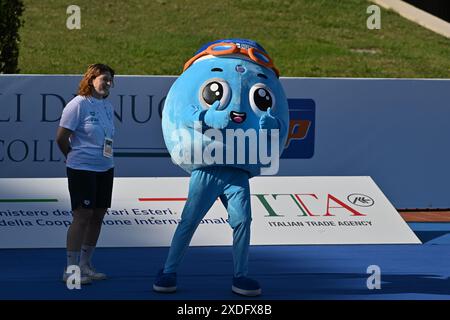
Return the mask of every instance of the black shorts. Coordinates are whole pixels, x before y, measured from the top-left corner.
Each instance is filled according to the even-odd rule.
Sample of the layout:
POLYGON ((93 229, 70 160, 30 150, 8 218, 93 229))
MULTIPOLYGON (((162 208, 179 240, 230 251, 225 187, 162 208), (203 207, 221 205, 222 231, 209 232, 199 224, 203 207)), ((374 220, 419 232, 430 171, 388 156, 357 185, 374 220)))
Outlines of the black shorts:
POLYGON ((114 174, 114 167, 104 172, 100 172, 72 169, 67 167, 67 173, 69 190, 71 201, 71 207, 73 211, 79 207, 92 209, 97 208, 110 208, 111 204, 112 193, 114 174))

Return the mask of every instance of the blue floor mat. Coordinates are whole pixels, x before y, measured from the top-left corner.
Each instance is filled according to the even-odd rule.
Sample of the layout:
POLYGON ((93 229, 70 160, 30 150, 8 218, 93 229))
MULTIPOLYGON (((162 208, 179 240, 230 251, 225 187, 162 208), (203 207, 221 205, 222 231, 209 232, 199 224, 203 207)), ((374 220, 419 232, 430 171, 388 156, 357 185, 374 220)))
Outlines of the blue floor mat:
POLYGON ((152 283, 155 275, 165 259, 168 248, 98 248, 95 253, 94 262, 98 270, 106 272, 109 276, 108 280, 95 282, 91 285, 82 286, 81 290, 68 290, 61 278, 65 262, 65 249, 30 249, 0 250, 0 299, 74 299, 167 300, 324 300, 373 300, 450 299, 450 258, 450 244, 426 244, 420 245, 331 245, 297 246, 252 246, 250 253, 250 275, 261 283, 263 294, 255 299, 237 296, 231 292, 232 253, 230 247, 193 247, 189 249, 178 273, 178 291, 174 294, 159 294, 152 291, 152 283), (367 267, 376 264, 381 270, 381 289, 368 290, 367 285, 368 275, 367 267))
POLYGON ((414 231, 416 235, 423 243, 432 244, 450 244, 450 223, 428 223, 421 222, 417 223, 408 223, 409 227, 414 231))

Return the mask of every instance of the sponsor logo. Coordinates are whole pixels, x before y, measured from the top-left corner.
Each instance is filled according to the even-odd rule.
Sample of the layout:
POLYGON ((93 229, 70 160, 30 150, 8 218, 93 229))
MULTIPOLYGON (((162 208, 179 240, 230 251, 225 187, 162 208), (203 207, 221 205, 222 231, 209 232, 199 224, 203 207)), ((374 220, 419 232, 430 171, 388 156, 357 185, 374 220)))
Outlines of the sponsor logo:
POLYGON ((319 195, 312 193, 303 193, 299 194, 253 194, 260 202, 267 212, 266 217, 282 217, 288 214, 291 215, 295 212, 297 217, 332 217, 339 213, 340 215, 344 214, 348 216, 366 216, 367 214, 361 212, 348 205, 336 196, 331 194, 323 195, 319 195))
POLYGON ((313 157, 314 153, 315 129, 315 102, 311 99, 288 99, 290 123, 289 124, 287 141, 283 152, 281 158, 308 159, 313 157))
MULTIPOLYGON (((330 193, 325 194, 305 193, 280 193, 278 194, 251 194, 251 196, 256 198, 258 203, 262 205, 266 212, 266 217, 281 217, 294 215, 298 217, 333 217, 338 215, 342 216, 344 215, 352 217, 363 217, 368 215, 361 210, 354 208, 343 201, 343 199, 330 193)), ((356 203, 349 200, 352 204, 363 203, 365 208, 371 206, 375 203, 372 198, 366 195, 354 193, 347 196, 347 199, 353 199, 356 203)), ((139 198, 139 201, 165 202, 168 201, 186 201, 188 198, 180 197, 178 198, 139 198)))
POLYGON ((347 198, 348 201, 353 204, 362 207, 369 207, 374 205, 374 200, 370 197, 366 195, 362 194, 358 194, 356 193, 354 194, 350 194, 347 198))

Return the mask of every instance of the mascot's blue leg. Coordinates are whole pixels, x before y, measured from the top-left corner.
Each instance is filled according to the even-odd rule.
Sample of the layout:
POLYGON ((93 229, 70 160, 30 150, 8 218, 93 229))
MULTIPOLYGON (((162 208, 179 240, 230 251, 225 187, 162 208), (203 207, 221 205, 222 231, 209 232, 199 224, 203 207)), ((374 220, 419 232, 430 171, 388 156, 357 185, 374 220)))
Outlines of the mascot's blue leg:
POLYGON ((229 223, 233 230, 233 250, 234 272, 234 277, 240 277, 247 276, 248 270, 248 257, 250 238, 251 213, 250 196, 249 184, 248 180, 249 178, 247 173, 241 170, 235 169, 235 173, 229 177, 228 183, 225 188, 224 192, 221 196, 221 200, 228 212, 229 218, 229 223))
POLYGON ((193 235, 199 224, 210 208, 223 191, 223 183, 215 176, 213 168, 201 168, 193 171, 190 177, 188 198, 182 213, 181 220, 174 234, 166 263, 165 262, 164 273, 175 273, 184 256, 186 250, 191 240, 193 235))
POLYGON ((238 294, 248 296, 256 296, 261 294, 261 287, 257 281, 247 277, 248 269, 248 255, 250 239, 251 212, 249 182, 248 181, 249 177, 246 171, 232 168, 223 169, 227 174, 226 185, 224 186, 223 193, 220 198, 227 209, 229 216, 229 223, 233 230, 233 248, 234 274, 232 287, 232 291, 238 294))
POLYGON ((210 167, 198 169, 193 171, 190 178, 188 199, 182 213, 181 221, 175 232, 164 268, 158 275, 153 286, 154 290, 160 292, 176 292, 176 272, 195 231, 201 221, 219 195, 228 212, 229 223, 233 230, 233 250, 234 272, 232 291, 245 296, 255 296, 261 294, 261 289, 257 281, 247 277, 248 269, 248 255, 250 239, 251 211, 250 201, 249 178, 248 173, 242 170, 228 167, 210 167))

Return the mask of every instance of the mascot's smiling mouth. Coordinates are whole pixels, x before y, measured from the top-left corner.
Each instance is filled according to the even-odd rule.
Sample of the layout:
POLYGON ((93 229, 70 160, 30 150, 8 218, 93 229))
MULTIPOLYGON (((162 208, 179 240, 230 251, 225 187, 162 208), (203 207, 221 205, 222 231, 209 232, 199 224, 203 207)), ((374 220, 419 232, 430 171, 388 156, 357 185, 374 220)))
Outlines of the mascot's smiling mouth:
POLYGON ((245 121, 246 117, 246 113, 244 112, 239 112, 231 111, 230 113, 230 117, 233 122, 238 123, 243 123, 245 121))

